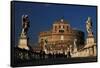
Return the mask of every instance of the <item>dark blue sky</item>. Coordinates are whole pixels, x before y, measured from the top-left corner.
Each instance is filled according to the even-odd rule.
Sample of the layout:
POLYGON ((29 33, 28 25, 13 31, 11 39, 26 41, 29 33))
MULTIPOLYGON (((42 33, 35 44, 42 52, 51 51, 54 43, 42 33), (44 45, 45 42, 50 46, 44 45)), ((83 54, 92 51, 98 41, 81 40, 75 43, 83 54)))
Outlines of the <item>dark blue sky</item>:
POLYGON ((64 17, 64 19, 68 21, 72 28, 77 28, 77 29, 85 32, 86 35, 85 21, 86 22, 88 16, 90 16, 92 18, 93 26, 93 31, 95 35, 96 38, 96 22, 97 24, 96 18, 96 14, 97 10, 96 12, 97 7, 93 6, 83 6, 73 5, 75 6, 71 5, 66 5, 68 4, 64 5, 60 4, 61 5, 55 4, 39 3, 33 3, 35 2, 30 3, 24 2, 14 2, 16 3, 12 6, 14 6, 14 10, 15 14, 14 13, 15 20, 16 21, 12 23, 15 23, 15 35, 16 45, 18 42, 19 35, 21 32, 22 25, 21 18, 24 13, 24 15, 27 14, 29 16, 30 22, 29 34, 30 42, 32 44, 37 42, 38 38, 39 32, 43 31, 47 31, 50 30, 51 27, 55 20, 62 18, 60 17, 64 17))

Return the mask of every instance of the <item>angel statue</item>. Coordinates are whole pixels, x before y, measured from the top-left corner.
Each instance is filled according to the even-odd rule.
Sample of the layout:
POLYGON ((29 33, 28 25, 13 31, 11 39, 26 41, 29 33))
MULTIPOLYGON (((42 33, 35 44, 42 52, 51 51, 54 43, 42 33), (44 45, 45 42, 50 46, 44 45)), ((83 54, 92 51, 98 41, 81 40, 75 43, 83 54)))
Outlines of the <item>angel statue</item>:
POLYGON ((77 39, 74 39, 74 52, 77 52, 77 39))
POLYGON ((86 22, 86 28, 88 33, 92 33, 92 26, 91 17, 88 17, 88 20, 86 22))
POLYGON ((22 18, 22 34, 25 35, 27 34, 29 26, 29 20, 28 15, 23 15, 22 18))
POLYGON ((74 39, 74 46, 76 49, 77 45, 76 42, 77 44, 77 39, 74 39))

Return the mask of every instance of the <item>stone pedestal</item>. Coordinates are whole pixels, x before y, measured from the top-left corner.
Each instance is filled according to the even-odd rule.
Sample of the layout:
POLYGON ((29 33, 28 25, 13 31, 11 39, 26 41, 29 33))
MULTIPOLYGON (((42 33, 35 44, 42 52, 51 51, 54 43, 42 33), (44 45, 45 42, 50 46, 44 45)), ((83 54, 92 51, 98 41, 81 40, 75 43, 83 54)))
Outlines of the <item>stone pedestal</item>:
POLYGON ((19 48, 29 50, 28 43, 28 37, 26 36, 22 36, 19 38, 19 42, 18 46, 19 48))
POLYGON ((95 43, 95 39, 94 38, 93 33, 89 33, 86 40, 86 44, 89 45, 93 45, 95 43))
POLYGON ((95 56, 96 54, 96 46, 95 39, 93 35, 93 33, 89 33, 91 34, 88 34, 88 36, 86 40, 86 44, 85 48, 88 48, 88 52, 89 52, 88 56, 95 56))

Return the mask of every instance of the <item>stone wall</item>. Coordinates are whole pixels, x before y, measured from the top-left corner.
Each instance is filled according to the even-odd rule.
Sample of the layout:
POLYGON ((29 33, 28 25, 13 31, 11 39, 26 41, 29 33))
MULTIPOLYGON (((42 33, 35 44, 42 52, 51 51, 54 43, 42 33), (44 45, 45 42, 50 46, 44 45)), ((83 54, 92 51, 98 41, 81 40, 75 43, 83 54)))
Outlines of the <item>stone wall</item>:
MULTIPOLYGON (((82 49, 76 52, 71 54, 72 57, 86 57, 97 56, 97 48, 95 43, 94 45, 93 45, 89 47, 85 47, 82 49)), ((87 46, 86 44, 85 46, 87 46)))

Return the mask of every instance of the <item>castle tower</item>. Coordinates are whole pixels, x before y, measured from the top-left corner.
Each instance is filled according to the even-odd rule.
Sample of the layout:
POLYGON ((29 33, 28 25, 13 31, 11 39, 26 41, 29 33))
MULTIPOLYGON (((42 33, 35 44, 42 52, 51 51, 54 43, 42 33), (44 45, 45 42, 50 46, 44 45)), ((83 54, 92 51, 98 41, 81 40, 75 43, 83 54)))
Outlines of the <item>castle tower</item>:
POLYGON ((62 17, 60 20, 56 20, 54 24, 53 25, 53 32, 56 33, 64 33, 68 31, 70 31, 70 26, 67 21, 65 21, 62 17))

